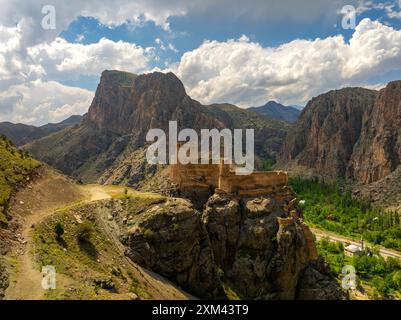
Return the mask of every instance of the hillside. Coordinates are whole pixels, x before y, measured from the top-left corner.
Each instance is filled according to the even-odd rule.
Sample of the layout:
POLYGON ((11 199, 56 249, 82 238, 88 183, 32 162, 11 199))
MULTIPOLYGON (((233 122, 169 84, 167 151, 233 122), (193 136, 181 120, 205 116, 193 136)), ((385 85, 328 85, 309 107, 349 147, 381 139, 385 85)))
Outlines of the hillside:
POLYGON ((7 212, 9 205, 10 196, 19 184, 27 181, 33 169, 39 166, 39 162, 33 159, 28 155, 26 153, 22 152, 15 147, 10 140, 3 136, 0 136, 0 226, 8 223, 8 214, 7 212))
POLYGON ((124 187, 106 187, 95 185, 78 185, 71 179, 48 167, 43 165, 28 182, 13 195, 10 204, 10 215, 13 226, 8 235, 9 247, 3 262, 7 267, 0 271, 0 280, 8 279, 0 284, 0 294, 4 294, 4 288, 8 287, 5 293, 5 299, 85 299, 89 300, 108 299, 187 299, 191 296, 178 289, 163 277, 148 272, 132 262, 124 256, 123 247, 109 220, 111 203, 121 203, 127 196, 136 198, 136 206, 145 206, 161 196, 139 193, 129 190, 125 191, 124 187), (51 265, 56 268, 57 290, 46 290, 41 287, 42 277, 41 268, 46 265, 51 265), (89 233, 85 241, 80 241, 78 237, 84 229, 89 233), (64 232, 59 238, 55 232, 58 223, 64 232))
POLYGON ((62 129, 72 125, 79 124, 82 120, 82 116, 75 115, 59 123, 51 123, 38 127, 30 125, 20 124, 15 124, 8 122, 4 122, 0 123, 0 134, 2 134, 9 138, 15 145, 20 146, 41 138, 46 136, 52 133, 62 130, 62 129))
POLYGON ((248 110, 264 115, 270 118, 288 122, 289 123, 294 123, 298 118, 301 112, 300 110, 291 106, 285 106, 281 104, 274 101, 268 101, 265 105, 258 107, 250 107, 248 110))
POLYGON ((10 238, 15 234, 13 230, 9 230, 10 218, 10 197, 18 190, 16 189, 29 182, 31 176, 34 169, 38 167, 40 163, 36 161, 23 152, 19 151, 6 137, 0 135, 0 299, 3 298, 5 289, 8 285, 9 281, 8 277, 6 261, 3 259, 3 255, 8 251, 10 238))
POLYGON ((280 148, 288 126, 285 122, 270 119, 231 105, 218 105, 204 106, 187 95, 181 81, 172 73, 165 74, 157 72, 138 76, 118 71, 104 71, 92 103, 81 125, 68 128, 29 144, 25 147, 39 159, 71 175, 78 177, 86 182, 105 181, 109 183, 127 183, 134 186, 147 175, 155 171, 154 167, 149 168, 143 156, 143 151, 146 144, 145 137, 150 128, 159 128, 168 133, 168 122, 174 120, 178 121, 178 129, 191 128, 195 130, 217 128, 255 128, 256 150, 259 159, 275 157, 280 148))

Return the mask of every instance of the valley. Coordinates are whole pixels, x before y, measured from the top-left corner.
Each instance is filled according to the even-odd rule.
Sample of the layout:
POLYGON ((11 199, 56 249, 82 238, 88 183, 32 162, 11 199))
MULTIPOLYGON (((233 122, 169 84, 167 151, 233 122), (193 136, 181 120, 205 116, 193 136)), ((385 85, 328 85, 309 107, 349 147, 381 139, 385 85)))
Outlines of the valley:
POLYGON ((173 73, 156 72, 138 75, 121 71, 107 70, 102 73, 94 98, 86 114, 51 126, 36 128, 8 124, 1 126, 20 148, 4 137, 0 145, 1 166, 0 231, 1 248, 0 273, 0 296, 6 299, 137 300, 162 299, 332 299, 399 299, 401 287, 399 283, 401 246, 399 170, 400 158, 399 119, 386 111, 399 112, 401 100, 400 82, 391 82, 381 91, 359 88, 347 88, 328 92, 311 99, 302 113, 271 102, 260 108, 245 109, 229 104, 203 105, 187 95, 184 85, 173 73), (169 134, 169 121, 176 121, 179 129, 192 128, 199 134, 201 129, 255 129, 256 170, 251 176, 233 176, 231 167, 220 165, 205 168, 149 164, 145 156, 149 144, 145 138, 149 129, 160 128, 169 134), (343 276, 340 269, 347 264, 355 265, 357 275, 361 280, 356 290, 349 292, 341 287, 343 276), (42 288, 42 267, 51 266, 56 268, 57 288, 49 291, 42 288), (365 246, 361 256, 350 257, 345 255, 348 244, 359 245, 362 237, 365 246))

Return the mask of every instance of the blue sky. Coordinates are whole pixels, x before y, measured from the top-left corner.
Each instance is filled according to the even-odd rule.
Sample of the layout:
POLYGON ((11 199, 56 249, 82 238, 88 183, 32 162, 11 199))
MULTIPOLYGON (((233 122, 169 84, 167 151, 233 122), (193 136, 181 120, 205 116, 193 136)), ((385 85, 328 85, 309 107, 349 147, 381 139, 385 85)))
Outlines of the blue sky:
POLYGON ((203 103, 228 102, 244 108, 262 104, 270 100, 276 100, 285 104, 303 105, 314 96, 329 90, 349 86, 383 87, 387 82, 401 78, 401 1, 325 0, 284 0, 280 1, 200 0, 187 1, 181 0, 135 0, 85 1, 71 0, 67 3, 60 0, 46 1, 24 0, 11 3, 0 0, 3 10, 0 14, 0 45, 0 120, 38 124, 59 120, 71 114, 86 112, 103 69, 121 69, 137 73, 151 72, 155 70, 172 71, 182 80, 189 94, 203 103), (43 30, 41 23, 43 16, 41 10, 46 3, 54 6, 57 20, 57 30, 43 30), (345 5, 352 5, 356 10, 356 28, 346 30, 341 26, 345 14, 340 12, 345 5))
MULTIPOLYGON (((170 30, 165 30, 151 21, 144 22, 139 25, 134 25, 128 22, 116 27, 112 28, 99 22, 95 17, 79 17, 70 24, 66 30, 61 32, 60 36, 70 42, 78 42, 86 44, 95 43, 104 37, 116 41, 123 41, 138 44, 144 47, 159 46, 154 42, 158 38, 166 44, 171 43, 178 51, 168 50, 158 50, 159 60, 152 60, 150 66, 164 69, 167 65, 178 61, 185 52, 196 49, 206 40, 225 41, 229 39, 237 39, 244 35, 265 47, 275 47, 297 39, 309 39, 324 38, 341 34, 348 42, 354 31, 341 28, 342 14, 332 16, 323 15, 309 21, 295 21, 291 19, 278 19, 274 21, 263 19, 256 21, 247 21, 246 17, 241 17, 229 19, 218 17, 207 20, 204 16, 198 17, 186 16, 169 18, 170 30), (80 38, 83 34, 84 38, 80 38)), ((373 8, 356 15, 356 24, 365 18, 380 21, 397 29, 401 29, 401 18, 390 18, 385 14, 385 10, 373 8)), ((92 90, 96 89, 99 79, 98 75, 89 77, 82 77, 77 81, 65 81, 65 83, 72 84, 92 90)), ((385 82, 401 78, 399 72, 391 72, 385 75, 372 79, 372 84, 378 81, 385 82)), ((381 1, 374 1, 374 3, 384 3, 381 1)))

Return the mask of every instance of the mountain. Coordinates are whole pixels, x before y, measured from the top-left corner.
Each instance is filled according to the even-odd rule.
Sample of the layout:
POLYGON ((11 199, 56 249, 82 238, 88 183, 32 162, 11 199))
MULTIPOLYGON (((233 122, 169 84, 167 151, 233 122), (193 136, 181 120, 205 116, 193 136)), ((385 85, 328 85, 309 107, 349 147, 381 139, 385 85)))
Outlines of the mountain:
POLYGON ((280 166, 310 168, 316 173, 323 176, 347 178, 351 182, 362 185, 374 183, 378 186, 385 184, 389 185, 391 180, 399 180, 397 170, 401 162, 401 81, 395 81, 389 83, 383 90, 377 91, 359 88, 348 88, 329 92, 312 99, 303 111, 300 117, 288 134, 283 144, 279 157, 280 166), (388 179, 381 183, 382 179, 388 179))
POLYGON ((248 110, 262 114, 270 118, 276 119, 284 121, 291 123, 295 122, 298 118, 301 112, 301 111, 296 108, 289 106, 285 106, 281 104, 274 101, 268 101, 265 105, 258 107, 252 107, 248 109, 248 110))
POLYGON ((331 91, 314 98, 310 101, 302 112, 298 120, 293 126, 289 132, 283 144, 279 157, 279 161, 280 165, 293 165, 311 168, 317 173, 324 176, 337 177, 344 177, 356 143, 360 136, 365 113, 370 111, 376 101, 377 95, 376 91, 359 88, 347 88, 343 89, 331 91))
POLYGON ((68 174, 76 176, 86 181, 99 181, 103 183, 126 183, 134 186, 148 175, 154 174, 156 167, 148 165, 144 158, 146 144, 145 137, 150 128, 159 128, 168 133, 168 122, 174 120, 178 121, 178 129, 191 128, 195 130, 217 128, 255 128, 256 152, 259 158, 274 156, 279 150, 289 125, 228 104, 205 106, 187 96, 182 82, 172 73, 165 74, 160 72, 138 75, 117 71, 104 71, 89 110, 80 125, 67 128, 29 144, 26 148, 35 156, 68 174))
POLYGON ((58 131, 68 126, 78 124, 81 122, 83 117, 78 115, 74 115, 63 121, 59 123, 51 123, 38 127, 30 125, 20 124, 14 124, 10 122, 4 122, 0 123, 0 133, 8 137, 15 145, 20 146, 41 138, 50 134, 58 131))

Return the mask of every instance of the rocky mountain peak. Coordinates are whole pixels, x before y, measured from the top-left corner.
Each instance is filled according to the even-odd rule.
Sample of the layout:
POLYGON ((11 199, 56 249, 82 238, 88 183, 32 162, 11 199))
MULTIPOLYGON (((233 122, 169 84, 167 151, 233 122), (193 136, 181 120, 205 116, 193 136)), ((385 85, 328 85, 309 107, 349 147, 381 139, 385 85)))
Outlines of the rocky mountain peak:
POLYGON ((173 97, 176 99, 180 99, 185 98, 186 94, 184 86, 178 77, 174 73, 170 72, 168 73, 154 72, 152 73, 144 74, 137 77, 134 81, 132 86, 133 94, 144 94, 149 92, 165 97, 173 97))
POLYGON ((176 112, 176 110, 187 96, 182 82, 172 73, 166 73, 156 72, 140 75, 139 76, 126 72, 105 70, 102 74, 95 96, 91 105, 86 119, 87 123, 94 127, 103 131, 107 131, 119 134, 130 134, 133 130, 140 131, 144 124, 148 124, 147 129, 160 124, 161 119, 168 121, 170 118, 165 116, 176 112), (144 117, 152 117, 145 121, 144 117))

